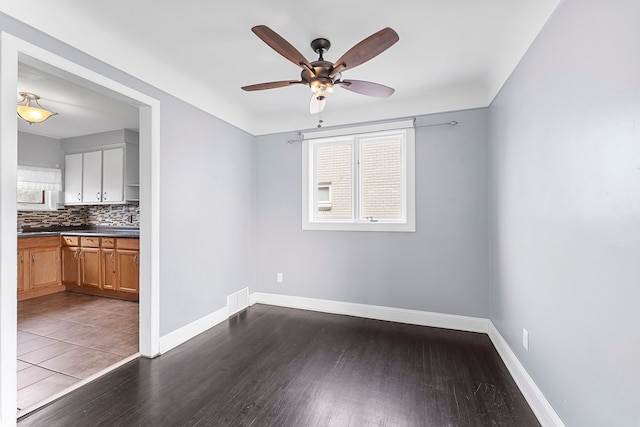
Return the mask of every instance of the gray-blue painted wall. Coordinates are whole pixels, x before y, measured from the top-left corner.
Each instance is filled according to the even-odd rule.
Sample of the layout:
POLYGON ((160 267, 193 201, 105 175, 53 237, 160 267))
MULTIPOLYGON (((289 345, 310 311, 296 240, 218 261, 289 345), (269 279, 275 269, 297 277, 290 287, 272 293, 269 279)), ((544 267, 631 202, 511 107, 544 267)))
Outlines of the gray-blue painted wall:
POLYGON ((493 252, 492 320, 567 426, 639 426, 640 378, 640 309, 640 77, 640 1, 565 0, 539 36, 490 108, 490 179, 493 252), (525 352, 521 344, 522 327, 530 332, 530 350, 525 352))
POLYGON ((257 290, 264 292, 480 317, 488 317, 489 303, 489 243, 487 205, 487 110, 481 109, 419 117, 416 123, 416 233, 301 231, 301 142, 287 143, 298 136, 294 134, 278 134, 258 137, 256 146, 257 224, 257 290), (457 120, 460 125, 427 127, 423 125, 447 122, 457 120), (284 283, 276 283, 276 272, 284 273, 284 283))

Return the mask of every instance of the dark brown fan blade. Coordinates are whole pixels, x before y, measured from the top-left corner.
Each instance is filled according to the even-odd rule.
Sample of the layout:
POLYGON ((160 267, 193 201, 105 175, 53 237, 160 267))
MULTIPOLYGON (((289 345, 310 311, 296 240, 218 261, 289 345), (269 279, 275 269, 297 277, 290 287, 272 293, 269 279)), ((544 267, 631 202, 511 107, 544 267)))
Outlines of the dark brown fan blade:
POLYGON ((301 68, 307 68, 312 70, 313 68, 307 60, 299 51, 283 38, 270 28, 264 25, 259 25, 252 28, 252 30, 259 38, 281 55, 301 68))
POLYGON ((249 91, 253 91, 269 89, 284 87, 295 84, 300 84, 305 83, 302 81, 278 81, 274 82, 270 82, 257 84, 246 86, 241 87, 242 90, 249 91))
POLYGON ((358 43, 348 51, 339 59, 335 62, 331 74, 333 76, 347 68, 351 69, 375 57, 396 43, 399 39, 398 34, 392 29, 387 27, 381 30, 358 43))
POLYGON ((380 84, 366 81, 354 80, 344 80, 336 83, 345 89, 361 94, 370 96, 379 97, 385 98, 390 96, 394 93, 394 89, 380 84))

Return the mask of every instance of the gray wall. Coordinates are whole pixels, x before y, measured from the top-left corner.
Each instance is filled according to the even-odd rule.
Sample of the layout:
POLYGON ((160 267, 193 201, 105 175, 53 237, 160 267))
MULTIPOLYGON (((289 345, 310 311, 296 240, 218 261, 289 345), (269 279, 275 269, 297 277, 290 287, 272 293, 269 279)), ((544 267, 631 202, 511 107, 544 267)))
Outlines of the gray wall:
POLYGON ((489 256, 487 202, 487 165, 486 110, 468 111, 420 117, 417 122, 416 137, 416 185, 417 229, 415 233, 301 231, 301 142, 287 143, 296 134, 278 134, 258 137, 256 146, 257 186, 256 216, 257 230, 257 291, 265 292, 481 317, 488 317, 489 301, 489 256), (452 120, 460 121, 458 126, 420 127, 425 124, 447 122, 452 120), (284 284, 276 283, 276 272, 284 273, 284 284))
POLYGON ((640 96, 640 56, 637 49, 640 38, 640 1, 565 0, 538 38, 490 108, 490 151, 493 270, 491 318, 534 380, 568 426, 639 426, 640 335, 640 314, 640 96), (522 327, 530 332, 530 351, 524 351, 521 345, 522 327))
POLYGON ((18 164, 23 165, 47 167, 53 167, 57 164, 62 168, 64 163, 64 156, 61 147, 61 141, 57 139, 22 132, 18 132, 18 164))
POLYGON ((160 334, 164 335, 225 306, 227 294, 254 283, 253 242, 254 195, 253 176, 253 137, 248 134, 108 65, 51 38, 0 13, 0 30, 5 31, 159 100, 161 104, 160 157, 160 255, 161 271, 159 296, 160 302, 160 334))
POLYGON ((254 271, 254 176, 253 155, 254 137, 203 112, 179 102, 162 103, 161 133, 163 142, 161 153, 163 166, 160 185, 161 191, 161 271, 162 283, 160 299, 161 309, 161 332, 167 333, 182 325, 185 319, 194 320, 226 305, 226 296, 244 287, 252 289, 255 282, 254 271))

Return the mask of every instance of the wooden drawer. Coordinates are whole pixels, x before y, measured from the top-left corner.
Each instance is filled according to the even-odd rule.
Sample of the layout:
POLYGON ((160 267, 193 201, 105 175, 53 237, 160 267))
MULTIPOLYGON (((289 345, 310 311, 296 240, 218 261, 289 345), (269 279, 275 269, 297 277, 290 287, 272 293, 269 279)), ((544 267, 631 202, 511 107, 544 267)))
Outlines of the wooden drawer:
POLYGON ((100 247, 100 237, 92 236, 82 236, 81 239, 81 246, 84 247, 93 247, 97 248, 100 247))
POLYGON ((139 250, 139 239, 135 238, 120 238, 116 239, 116 246, 118 249, 122 249, 139 250))
POLYGON ((112 237, 102 237, 101 240, 101 244, 102 248, 114 248, 115 246, 116 239, 112 237))
POLYGON ((60 240, 59 236, 48 236, 44 237, 18 237, 18 249, 24 249, 44 247, 60 247, 60 240))
POLYGON ((61 236, 60 243, 61 241, 61 246, 67 246, 65 247, 74 246, 80 246, 80 241, 79 236, 61 236))

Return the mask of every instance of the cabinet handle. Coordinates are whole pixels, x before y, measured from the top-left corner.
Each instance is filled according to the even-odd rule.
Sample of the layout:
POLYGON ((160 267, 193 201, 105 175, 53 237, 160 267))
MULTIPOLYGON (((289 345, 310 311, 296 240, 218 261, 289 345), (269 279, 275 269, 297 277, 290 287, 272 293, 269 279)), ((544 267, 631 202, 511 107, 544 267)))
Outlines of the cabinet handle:
POLYGON ((114 260, 113 257, 113 253, 114 252, 110 253, 110 260, 113 264, 114 260))
POLYGON ((73 254, 74 254, 74 259, 76 259, 77 261, 78 257, 79 251, 75 250, 73 254))
POLYGON ((97 200, 100 200, 100 192, 97 192, 96 195, 97 200))
POLYGON ((106 201, 107 199, 107 192, 104 192, 103 195, 103 201, 106 201))
POLYGON ((35 253, 32 252, 31 255, 32 263, 36 262, 35 261, 35 253))
POLYGON ((138 265, 138 255, 134 255, 134 265, 138 265))
POLYGON ((22 254, 20 254, 20 263, 24 263, 24 255, 22 254))
POLYGON ((77 196, 78 201, 81 201, 81 193, 78 193, 77 196))

